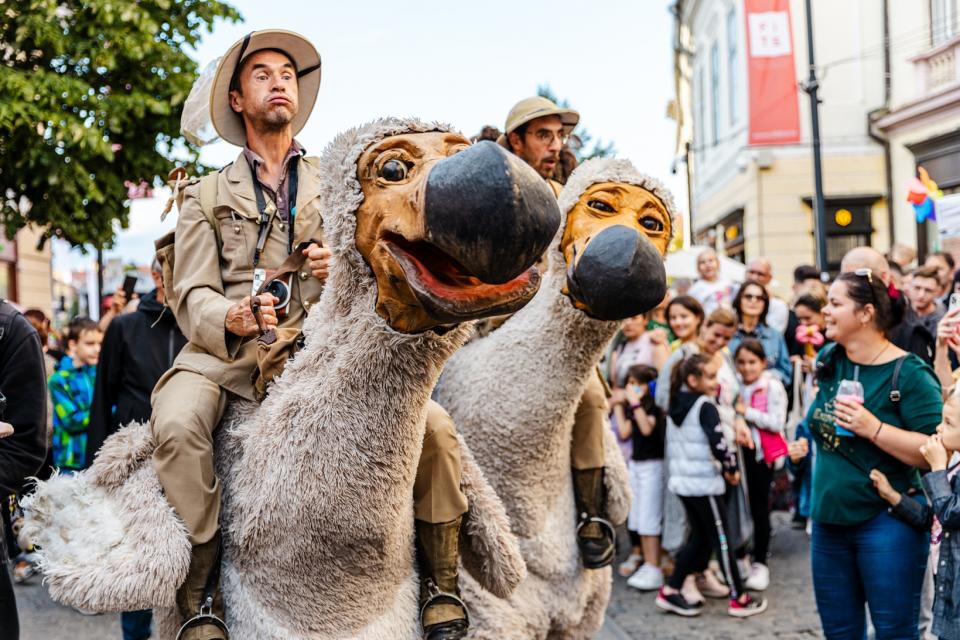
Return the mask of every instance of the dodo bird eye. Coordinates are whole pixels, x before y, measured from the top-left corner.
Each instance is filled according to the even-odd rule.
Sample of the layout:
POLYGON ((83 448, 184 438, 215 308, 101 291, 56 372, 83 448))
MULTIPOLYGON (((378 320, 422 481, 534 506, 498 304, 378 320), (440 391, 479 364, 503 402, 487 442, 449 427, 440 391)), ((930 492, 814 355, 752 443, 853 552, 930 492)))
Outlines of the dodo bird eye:
POLYGON ((389 182, 399 182, 404 180, 407 176, 408 171, 406 165, 401 161, 397 159, 390 159, 382 165, 379 171, 379 177, 389 182))
POLYGON ((648 217, 641 218, 640 222, 641 226, 646 230, 650 232, 659 232, 664 230, 664 225, 662 221, 654 217, 648 217))
POLYGON ((591 200, 587 203, 590 208, 594 209, 608 213, 614 213, 615 209, 610 205, 603 201, 599 200, 591 200))

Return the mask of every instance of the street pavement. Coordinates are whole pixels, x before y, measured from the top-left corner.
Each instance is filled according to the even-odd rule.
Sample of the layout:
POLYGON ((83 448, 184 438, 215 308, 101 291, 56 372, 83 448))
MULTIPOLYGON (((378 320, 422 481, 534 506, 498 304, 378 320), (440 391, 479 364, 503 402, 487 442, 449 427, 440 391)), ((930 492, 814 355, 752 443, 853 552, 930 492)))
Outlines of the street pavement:
MULTIPOLYGON (((605 626, 597 640, 690 640, 743 640, 749 638, 796 640, 808 640, 822 637, 813 599, 808 557, 808 538, 803 532, 790 529, 787 514, 775 513, 770 565, 772 586, 763 594, 770 602, 768 612, 744 621, 727 616, 724 601, 709 601, 702 616, 690 619, 667 614, 655 608, 653 593, 642 593, 627 587, 624 579, 617 576, 605 626)), ((119 614, 87 616, 53 602, 36 577, 30 584, 15 586, 20 614, 21 640, 120 640, 119 614)))
MULTIPOLYGON (((788 514, 776 511, 772 516, 773 532, 770 563, 771 585, 762 595, 769 600, 768 611, 758 616, 743 621, 726 615, 726 600, 708 600, 703 613, 697 618, 685 618, 663 612, 654 606, 655 593, 638 591, 627 586, 624 578, 615 575, 613 595, 608 608, 605 629, 598 638, 602 640, 742 640, 748 638, 805 640, 823 638, 814 602, 809 562, 809 541, 805 532, 791 529, 788 514)), ((628 549, 622 548, 622 557, 628 549)))

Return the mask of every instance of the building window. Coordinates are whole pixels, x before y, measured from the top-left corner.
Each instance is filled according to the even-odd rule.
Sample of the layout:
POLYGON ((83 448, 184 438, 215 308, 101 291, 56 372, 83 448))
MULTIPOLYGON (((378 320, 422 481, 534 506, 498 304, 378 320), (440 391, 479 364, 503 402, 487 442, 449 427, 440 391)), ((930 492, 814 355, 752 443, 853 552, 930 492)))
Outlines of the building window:
POLYGON ((843 256, 854 247, 871 246, 873 230, 871 219, 872 204, 879 198, 873 197, 845 200, 829 200, 825 201, 827 269, 832 273, 838 273, 843 256))
POLYGON ((745 264, 745 246, 743 229, 744 217, 744 209, 740 208, 725 216, 719 223, 723 229, 723 246, 725 255, 730 258, 745 264))
POLYGON ((719 138, 719 106, 720 102, 719 95, 720 90, 719 83, 719 53, 718 44, 715 42, 711 48, 710 59, 710 78, 711 140, 713 145, 717 145, 719 138))
POLYGON ((727 43, 727 67, 728 89, 728 101, 729 121, 732 126, 737 122, 737 92, 738 88, 737 75, 737 49, 736 8, 731 8, 727 15, 726 21, 727 43))
POLYGON ((958 34, 958 0, 931 0, 930 8, 931 24, 931 43, 934 48, 958 34))

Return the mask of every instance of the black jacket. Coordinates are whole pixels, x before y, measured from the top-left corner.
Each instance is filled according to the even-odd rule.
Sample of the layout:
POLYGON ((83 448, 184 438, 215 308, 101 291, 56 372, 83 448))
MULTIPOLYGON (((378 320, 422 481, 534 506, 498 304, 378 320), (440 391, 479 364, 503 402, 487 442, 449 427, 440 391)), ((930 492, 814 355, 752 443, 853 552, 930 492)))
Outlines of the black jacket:
POLYGON ((176 356, 186 343, 186 339, 178 327, 171 310, 158 302, 154 291, 141 298, 138 309, 134 312, 117 316, 108 327, 102 344, 91 411, 87 449, 87 459, 91 461, 107 437, 132 421, 149 421, 151 413, 151 394, 159 378, 171 367, 176 356))
POLYGON ((29 322, 7 302, 0 300, 0 391, 6 399, 6 407, 0 419, 13 425, 14 434, 0 440, 0 494, 7 495, 18 492, 25 478, 37 472, 43 464, 47 450, 47 392, 45 366, 39 336, 29 322))

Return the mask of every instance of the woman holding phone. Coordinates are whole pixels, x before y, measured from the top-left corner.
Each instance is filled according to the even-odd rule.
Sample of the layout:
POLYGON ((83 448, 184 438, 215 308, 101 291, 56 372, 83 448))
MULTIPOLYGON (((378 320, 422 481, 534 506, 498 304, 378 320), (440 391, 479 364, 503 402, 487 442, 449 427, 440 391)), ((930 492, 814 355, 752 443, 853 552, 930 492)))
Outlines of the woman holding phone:
POLYGON ((813 476, 811 555, 815 597, 826 638, 864 638, 866 624, 863 605, 868 604, 877 640, 917 638, 921 588, 929 545, 929 534, 893 517, 871 484, 870 471, 876 468, 886 474, 897 491, 922 499, 917 467, 926 465, 919 450, 939 424, 942 409, 941 388, 931 368, 915 355, 909 354, 889 342, 889 333, 903 318, 904 300, 892 297, 881 281, 868 268, 840 275, 831 287, 825 309, 826 338, 837 343, 822 350, 817 359, 818 392, 806 417, 818 450, 813 476), (854 399, 859 389, 862 400, 854 399))

